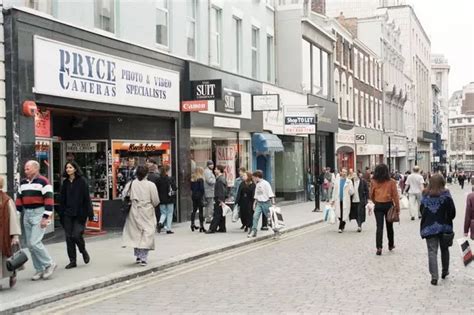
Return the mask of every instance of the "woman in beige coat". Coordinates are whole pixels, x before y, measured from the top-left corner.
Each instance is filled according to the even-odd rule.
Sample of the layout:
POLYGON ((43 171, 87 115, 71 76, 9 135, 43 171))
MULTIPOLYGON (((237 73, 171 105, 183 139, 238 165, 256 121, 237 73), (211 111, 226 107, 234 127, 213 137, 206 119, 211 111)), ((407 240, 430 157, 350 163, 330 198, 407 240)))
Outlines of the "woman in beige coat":
POLYGON ((14 245, 19 245, 19 235, 21 235, 21 229, 14 201, 5 193, 3 191, 4 181, 2 177, 0 177, 0 247, 1 251, 0 258, 0 281, 8 277, 9 277, 9 284, 11 289, 16 283, 16 272, 9 272, 6 267, 6 259, 11 256, 14 250, 14 245))
POLYGON ((157 221, 155 214, 155 208, 160 202, 157 189, 155 184, 147 180, 146 177, 149 169, 145 166, 138 166, 136 170, 136 176, 137 178, 127 184, 123 192, 123 196, 127 196, 130 190, 130 198, 132 202, 131 208, 126 220, 123 232, 123 247, 133 247, 136 258, 136 263, 146 267, 147 264, 149 250, 153 250, 155 246, 154 243, 154 234, 156 229, 157 221))

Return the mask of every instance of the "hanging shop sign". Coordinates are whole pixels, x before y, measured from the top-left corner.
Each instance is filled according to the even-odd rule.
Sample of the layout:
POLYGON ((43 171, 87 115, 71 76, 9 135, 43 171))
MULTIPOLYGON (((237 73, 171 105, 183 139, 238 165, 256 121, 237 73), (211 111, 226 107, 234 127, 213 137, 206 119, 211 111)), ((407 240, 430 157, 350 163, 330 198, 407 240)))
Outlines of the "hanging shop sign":
POLYGON ((215 111, 218 112, 232 114, 241 114, 241 94, 224 89, 224 95, 223 100, 216 100, 215 103, 215 111))
POLYGON ((300 116, 292 115, 290 116, 285 116, 285 134, 314 134, 315 130, 315 119, 314 115, 312 116, 300 116))
POLYGON ((203 81, 191 81, 192 95, 193 100, 214 100, 222 98, 222 80, 207 80, 203 81))
POLYGON ((47 138, 51 137, 51 112, 47 110, 37 110, 35 113, 35 136, 38 137, 45 137, 47 138))
POLYGON ((261 95, 252 95, 252 110, 255 111, 278 111, 280 106, 279 94, 263 94, 261 95))
POLYGON ((236 146, 230 145, 232 146, 216 146, 216 165, 223 165, 225 168, 225 174, 228 187, 233 187, 235 182, 236 174, 235 168, 236 150, 236 146))
POLYGON ((179 89, 180 77, 178 72, 173 71, 121 58, 37 36, 34 36, 34 93, 99 102, 173 111, 180 111, 179 103, 180 93, 179 89))
POLYGON ((97 152, 97 143, 95 142, 67 142, 66 145, 66 151, 72 153, 93 153, 97 152))
POLYGON ((208 109, 208 101, 206 100, 194 100, 190 101, 182 101, 181 104, 181 111, 184 112, 192 112, 207 111, 208 109))

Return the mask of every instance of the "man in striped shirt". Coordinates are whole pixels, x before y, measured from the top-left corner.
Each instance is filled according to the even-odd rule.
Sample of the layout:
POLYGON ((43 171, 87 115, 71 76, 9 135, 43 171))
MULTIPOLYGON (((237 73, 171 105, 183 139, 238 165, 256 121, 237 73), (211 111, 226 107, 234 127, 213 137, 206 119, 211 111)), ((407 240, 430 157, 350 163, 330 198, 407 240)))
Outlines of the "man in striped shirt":
POLYGON ((21 181, 16 201, 17 209, 25 214, 23 219, 25 236, 28 248, 30 251, 33 264, 36 272, 32 279, 34 281, 41 279, 47 279, 52 275, 57 266, 53 261, 42 242, 45 231, 47 225, 51 223, 51 218, 54 203, 53 196, 53 190, 47 179, 39 174, 40 166, 37 161, 31 160, 25 164, 24 170, 26 178, 21 181))

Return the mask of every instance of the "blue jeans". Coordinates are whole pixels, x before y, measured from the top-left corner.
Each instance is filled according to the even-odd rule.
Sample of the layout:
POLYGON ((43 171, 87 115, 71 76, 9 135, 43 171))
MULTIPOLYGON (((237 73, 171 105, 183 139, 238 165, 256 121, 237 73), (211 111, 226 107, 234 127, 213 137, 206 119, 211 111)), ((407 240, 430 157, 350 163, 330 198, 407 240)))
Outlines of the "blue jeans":
POLYGON ((264 202, 258 202, 257 200, 257 202, 253 218, 253 221, 252 230, 256 233, 260 216, 263 213, 268 219, 269 217, 269 209, 271 205, 271 203, 270 201, 264 202))
POLYGON ((42 272, 53 263, 52 259, 46 249, 42 242, 43 237, 46 229, 40 227, 40 223, 42 219, 44 211, 44 206, 39 208, 31 209, 26 209, 24 212, 24 219, 23 217, 25 239, 28 248, 30 252, 34 268, 38 272, 42 272))
POLYGON ((165 227, 167 231, 171 231, 171 226, 173 217, 174 209, 174 204, 172 203, 170 204, 161 204, 159 205, 161 214, 159 222, 162 224, 166 221, 165 227))

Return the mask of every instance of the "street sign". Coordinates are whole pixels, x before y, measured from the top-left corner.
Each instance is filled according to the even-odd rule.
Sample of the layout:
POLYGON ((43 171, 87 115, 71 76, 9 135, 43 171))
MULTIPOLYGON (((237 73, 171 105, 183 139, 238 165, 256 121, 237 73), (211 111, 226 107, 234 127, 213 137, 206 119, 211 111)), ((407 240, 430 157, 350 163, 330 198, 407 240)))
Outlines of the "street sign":
POLYGON ((263 94, 261 95, 252 95, 252 107, 253 111, 278 111, 279 109, 279 94, 263 94))

